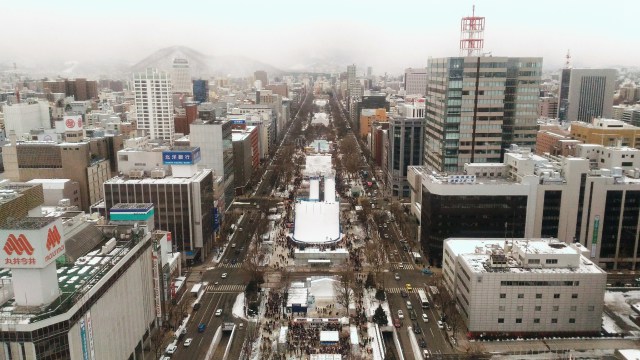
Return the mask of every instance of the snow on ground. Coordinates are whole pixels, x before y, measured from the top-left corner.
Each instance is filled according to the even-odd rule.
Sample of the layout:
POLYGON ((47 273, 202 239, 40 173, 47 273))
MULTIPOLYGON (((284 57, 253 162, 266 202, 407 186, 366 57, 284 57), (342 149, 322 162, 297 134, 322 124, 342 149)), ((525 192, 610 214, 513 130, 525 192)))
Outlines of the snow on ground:
POLYGON ((633 315, 637 313, 632 309, 631 305, 640 302, 640 291, 636 290, 635 291, 619 292, 609 291, 605 292, 604 300, 606 309, 614 314, 612 321, 617 321, 618 333, 626 328, 630 328, 634 334, 640 334, 638 326, 628 316, 633 315), (619 323, 620 319, 626 327, 619 323), (616 316, 619 319, 615 319, 616 316))
POLYGON ((602 317, 602 327, 607 334, 614 334, 621 333, 622 329, 616 325, 615 321, 605 314, 603 314, 602 317))
POLYGON ((232 314, 233 316, 244 320, 248 320, 244 313, 244 305, 245 301, 244 296, 244 292, 240 292, 237 296, 232 309, 232 314))
MULTIPOLYGON (((493 360, 519 360, 525 358, 528 360, 546 360, 552 358, 560 358, 557 354, 547 353, 541 353, 539 354, 505 355, 494 355, 490 358, 493 360)), ((589 351, 572 351, 568 354, 565 354, 565 356, 570 356, 577 359, 601 359, 613 356, 614 350, 591 350, 589 351)))

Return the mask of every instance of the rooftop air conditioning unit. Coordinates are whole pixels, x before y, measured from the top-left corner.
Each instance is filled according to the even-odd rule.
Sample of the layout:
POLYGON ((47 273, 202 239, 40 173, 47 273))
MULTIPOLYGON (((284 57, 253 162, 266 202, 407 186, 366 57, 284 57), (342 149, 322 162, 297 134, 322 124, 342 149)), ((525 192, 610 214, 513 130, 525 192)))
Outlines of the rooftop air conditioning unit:
POLYGON ((129 177, 134 178, 142 178, 144 175, 144 170, 138 169, 133 169, 129 171, 129 177))
POLYGON ((151 171, 151 177, 155 179, 161 179, 167 176, 166 175, 166 170, 161 168, 159 169, 155 169, 151 171))

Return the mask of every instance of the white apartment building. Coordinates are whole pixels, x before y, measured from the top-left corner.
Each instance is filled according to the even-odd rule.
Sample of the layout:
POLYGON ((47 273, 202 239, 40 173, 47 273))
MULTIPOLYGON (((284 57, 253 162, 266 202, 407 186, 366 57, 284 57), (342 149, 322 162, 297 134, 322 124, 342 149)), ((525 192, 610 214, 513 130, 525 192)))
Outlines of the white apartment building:
POLYGON ((440 264, 443 240, 453 237, 484 238, 488 237, 521 238, 557 238, 567 243, 578 242, 590 250, 589 259, 605 269, 636 269, 640 263, 640 222, 640 150, 624 147, 617 148, 598 145, 578 144, 576 151, 577 157, 544 157, 533 154, 530 150, 513 147, 505 155, 504 163, 482 163, 464 164, 465 175, 450 175, 434 172, 425 167, 409 167, 407 177, 411 190, 411 210, 420 222, 420 239, 423 248, 433 263, 440 264))
POLYGON ((169 74, 153 69, 148 69, 143 73, 137 73, 133 75, 133 83, 135 98, 137 126, 139 130, 144 130, 151 139, 163 139, 172 143, 175 131, 173 108, 172 89, 172 82, 169 74))
POLYGON ((193 89, 190 70, 189 63, 188 59, 180 58, 175 58, 172 65, 172 72, 171 77, 173 88, 173 93, 191 94, 193 93, 193 89))
POLYGON ((567 244, 554 239, 485 239, 451 238, 444 241, 443 279, 446 289, 455 301, 471 337, 482 335, 519 336, 530 334, 540 336, 551 334, 578 335, 600 334, 607 273, 587 258, 588 250, 579 244, 567 244))

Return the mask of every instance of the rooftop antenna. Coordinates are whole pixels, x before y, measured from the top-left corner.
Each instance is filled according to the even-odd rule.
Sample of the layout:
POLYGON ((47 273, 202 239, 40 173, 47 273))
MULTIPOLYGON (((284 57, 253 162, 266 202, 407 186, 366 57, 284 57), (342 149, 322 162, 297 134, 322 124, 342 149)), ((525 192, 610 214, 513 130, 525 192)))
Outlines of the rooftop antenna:
POLYGON ((571 64, 571 58, 570 51, 568 48, 565 58, 565 67, 566 69, 570 69, 572 67, 571 64))
POLYGON ((475 16, 475 5, 472 6, 472 16, 463 17, 461 20, 460 56, 481 56, 484 43, 484 37, 483 37, 485 26, 485 17, 475 16))

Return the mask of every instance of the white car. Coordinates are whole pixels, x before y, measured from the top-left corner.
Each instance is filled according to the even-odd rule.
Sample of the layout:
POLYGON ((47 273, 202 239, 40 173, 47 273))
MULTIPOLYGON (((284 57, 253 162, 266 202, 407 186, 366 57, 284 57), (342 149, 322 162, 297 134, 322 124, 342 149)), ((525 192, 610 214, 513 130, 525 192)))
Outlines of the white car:
POLYGON ((169 344, 166 349, 166 353, 171 355, 175 353, 177 349, 177 346, 173 344, 169 344))
POLYGON ((223 273, 221 276, 221 278, 225 279, 226 277, 227 279, 227 273, 223 273))
POLYGON ((400 277, 398 273, 394 273, 396 274, 394 276, 395 280, 400 280, 400 277))
POLYGON ((215 316, 221 316, 222 312, 222 309, 217 309, 215 313, 215 316))
POLYGON ((427 314, 423 313, 422 315, 422 319, 424 322, 428 322, 428 318, 427 314))
POLYGON ((184 342, 184 347, 189 347, 191 344, 193 340, 192 338, 187 338, 184 342))
POLYGON ((401 310, 402 309, 398 310, 398 318, 400 319, 404 319, 403 311, 401 310))
POLYGON ((437 323, 437 325, 439 329, 443 329, 444 327, 444 326, 443 322, 439 320, 437 323))

